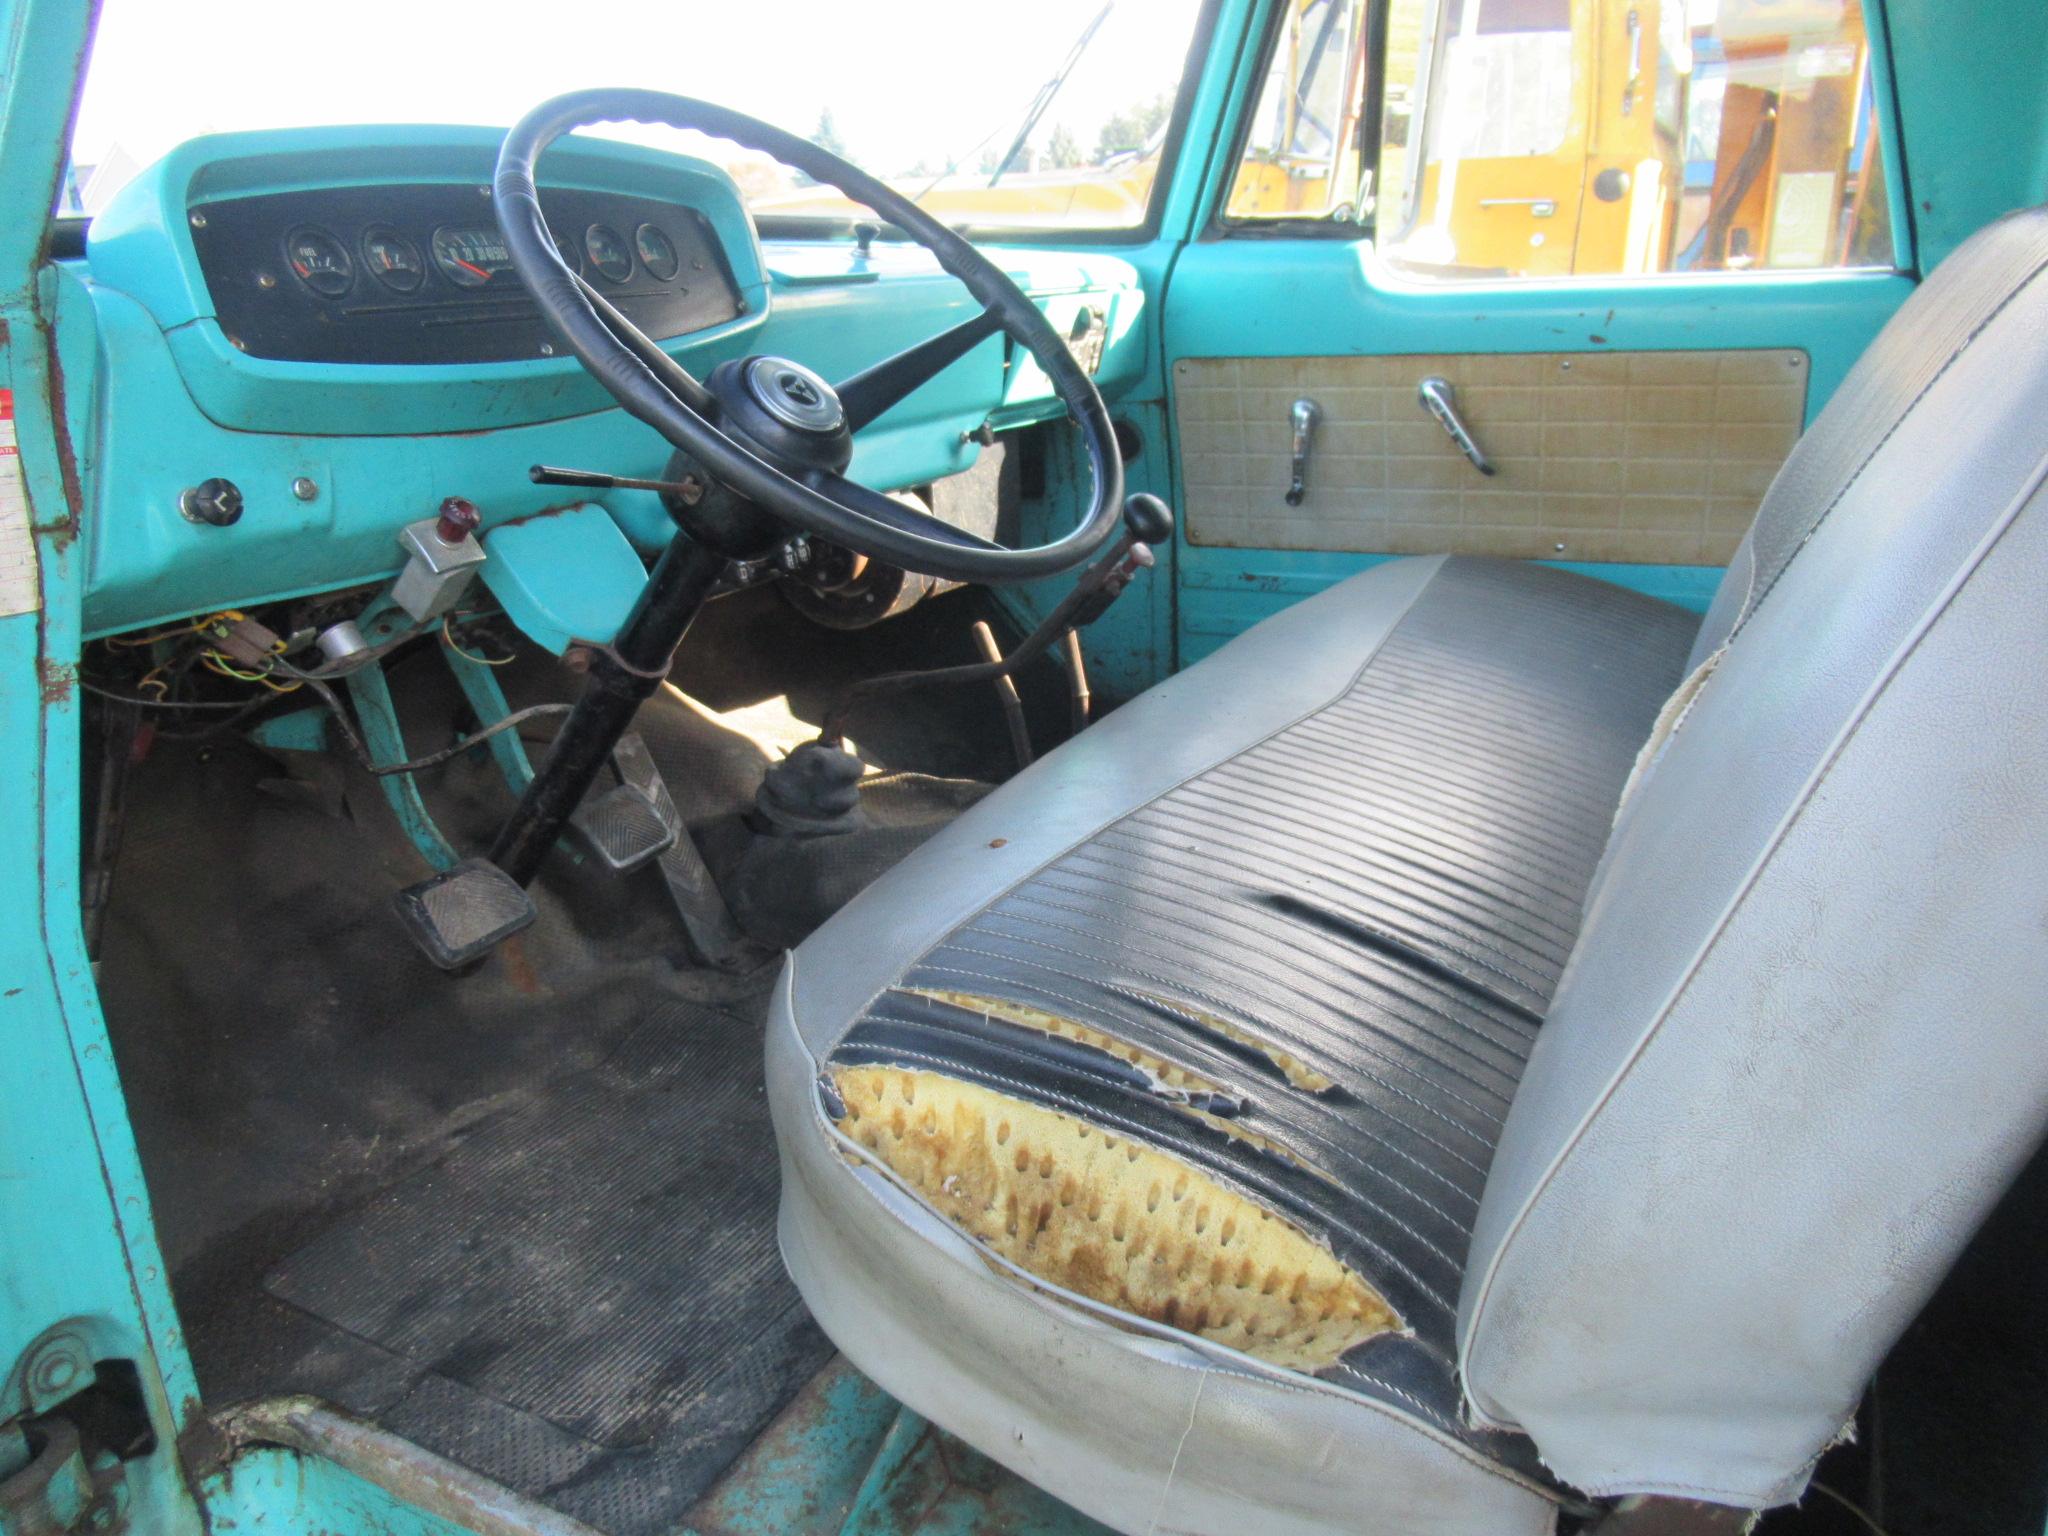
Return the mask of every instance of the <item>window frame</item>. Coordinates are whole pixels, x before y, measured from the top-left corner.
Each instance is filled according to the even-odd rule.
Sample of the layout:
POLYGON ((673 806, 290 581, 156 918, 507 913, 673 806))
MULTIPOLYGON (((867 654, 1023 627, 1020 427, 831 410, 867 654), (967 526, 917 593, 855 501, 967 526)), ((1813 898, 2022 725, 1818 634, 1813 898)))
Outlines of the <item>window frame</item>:
POLYGON ((1810 282, 1832 278, 1865 279, 1876 276, 1920 276, 1893 64, 1887 0, 1858 0, 1865 27, 1871 120, 1886 196, 1886 221, 1891 247, 1890 265, 1759 268, 1739 270, 1564 274, 1538 277, 1441 279, 1395 267, 1378 250, 1383 213, 1380 170, 1385 130, 1386 39, 1393 0, 1367 0, 1367 59, 1360 124, 1373 123, 1368 145, 1361 146, 1361 173, 1370 170, 1374 191, 1370 216, 1341 221, 1296 215, 1230 218, 1225 211, 1254 128, 1264 84, 1280 41, 1290 0, 1270 0, 1255 70, 1247 84, 1229 138, 1232 148, 1212 186, 1207 214, 1201 221, 1202 239, 1339 239, 1372 247, 1377 274, 1393 286, 1480 292, 1529 287, 1576 289, 1631 286, 1651 282, 1695 284, 1740 281, 1810 282))
MULTIPOLYGON (((1225 0, 1202 0, 1197 12, 1161 148, 1159 167, 1149 190, 1144 219, 1131 225, 1015 226, 975 223, 948 224, 954 232, 973 243, 1018 246, 1143 246, 1158 240, 1163 227, 1166 201, 1182 161, 1197 92, 1209 64, 1225 0)), ((850 238, 856 224, 869 221, 858 216, 754 214, 749 210, 760 238, 765 241, 793 241, 850 238)), ((880 239, 907 243, 909 238, 893 225, 883 223, 880 239)))
POLYGON ((1274 0, 1262 27, 1263 34, 1237 119, 1229 138, 1231 151, 1222 161, 1223 170, 1203 232, 1210 238, 1300 238, 1369 240, 1375 237, 1379 210, 1380 164, 1383 136, 1385 42, 1391 7, 1388 0, 1360 0, 1364 15, 1366 63, 1361 84, 1360 125, 1376 125, 1359 147, 1361 184, 1369 172, 1373 186, 1373 212, 1346 218, 1300 214, 1233 216, 1227 212, 1229 200, 1247 155, 1263 101, 1264 88, 1282 40, 1292 0, 1274 0))

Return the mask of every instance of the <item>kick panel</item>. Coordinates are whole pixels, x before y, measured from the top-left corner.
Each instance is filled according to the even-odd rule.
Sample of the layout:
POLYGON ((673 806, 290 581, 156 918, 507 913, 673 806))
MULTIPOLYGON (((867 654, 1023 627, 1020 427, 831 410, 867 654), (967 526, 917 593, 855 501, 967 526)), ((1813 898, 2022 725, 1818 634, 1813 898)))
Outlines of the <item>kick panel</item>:
POLYGON ((1188 359, 1173 368, 1187 538, 1199 546, 1394 554, 1469 553, 1510 557, 1665 565, 1723 565, 1741 541, 1765 490, 1802 431, 1810 367, 1800 349, 1188 359), (1450 405, 1492 473, 1483 472, 1422 395, 1430 380, 1450 405), (1298 506, 1289 504, 1299 402, 1314 405, 1298 506))

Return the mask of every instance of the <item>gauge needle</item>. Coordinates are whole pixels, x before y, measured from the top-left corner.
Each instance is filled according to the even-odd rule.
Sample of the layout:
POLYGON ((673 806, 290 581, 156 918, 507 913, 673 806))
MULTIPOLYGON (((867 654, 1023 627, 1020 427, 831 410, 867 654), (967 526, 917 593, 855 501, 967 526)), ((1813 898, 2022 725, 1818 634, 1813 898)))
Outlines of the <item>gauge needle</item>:
POLYGON ((474 274, 484 281, 489 281, 492 276, 491 272, 467 261, 458 256, 450 257, 460 266, 474 274))

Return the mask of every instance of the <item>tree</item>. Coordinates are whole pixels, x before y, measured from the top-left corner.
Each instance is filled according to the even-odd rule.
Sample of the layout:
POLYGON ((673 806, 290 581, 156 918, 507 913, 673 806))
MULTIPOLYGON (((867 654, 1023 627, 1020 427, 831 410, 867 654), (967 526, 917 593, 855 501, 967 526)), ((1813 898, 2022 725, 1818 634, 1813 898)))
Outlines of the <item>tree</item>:
POLYGON ((1141 150, 1159 128, 1167 121, 1172 109, 1172 93, 1162 93, 1155 97, 1112 114, 1103 124, 1099 133, 1094 160, 1101 163, 1118 154, 1141 150))
POLYGON ((1066 169, 1076 167, 1083 163, 1082 151, 1078 140, 1063 122, 1052 129, 1045 157, 1045 164, 1051 169, 1066 169))
POLYGON ((827 106, 821 109, 815 129, 809 137, 810 142, 842 159, 852 161, 853 157, 843 136, 837 127, 835 116, 831 108, 827 106))

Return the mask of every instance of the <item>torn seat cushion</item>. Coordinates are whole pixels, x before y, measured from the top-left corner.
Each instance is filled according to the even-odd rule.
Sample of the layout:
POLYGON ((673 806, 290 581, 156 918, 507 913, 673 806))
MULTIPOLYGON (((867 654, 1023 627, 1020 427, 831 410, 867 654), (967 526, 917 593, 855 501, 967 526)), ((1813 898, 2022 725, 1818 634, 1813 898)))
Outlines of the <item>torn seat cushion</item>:
POLYGON ((769 1028, 770 1087, 784 1159, 781 1244, 806 1300, 843 1351, 894 1395, 1101 1520, 1127 1531, 1547 1532, 1574 1497, 1549 1477, 1524 1437, 1465 1425, 1452 1366, 1459 1287, 1493 1149, 1567 955, 1632 762, 1681 674, 1697 620, 1674 607, 1553 569, 1454 557, 1385 563, 1279 615, 1114 714, 976 807, 832 919, 791 957, 769 1028))

